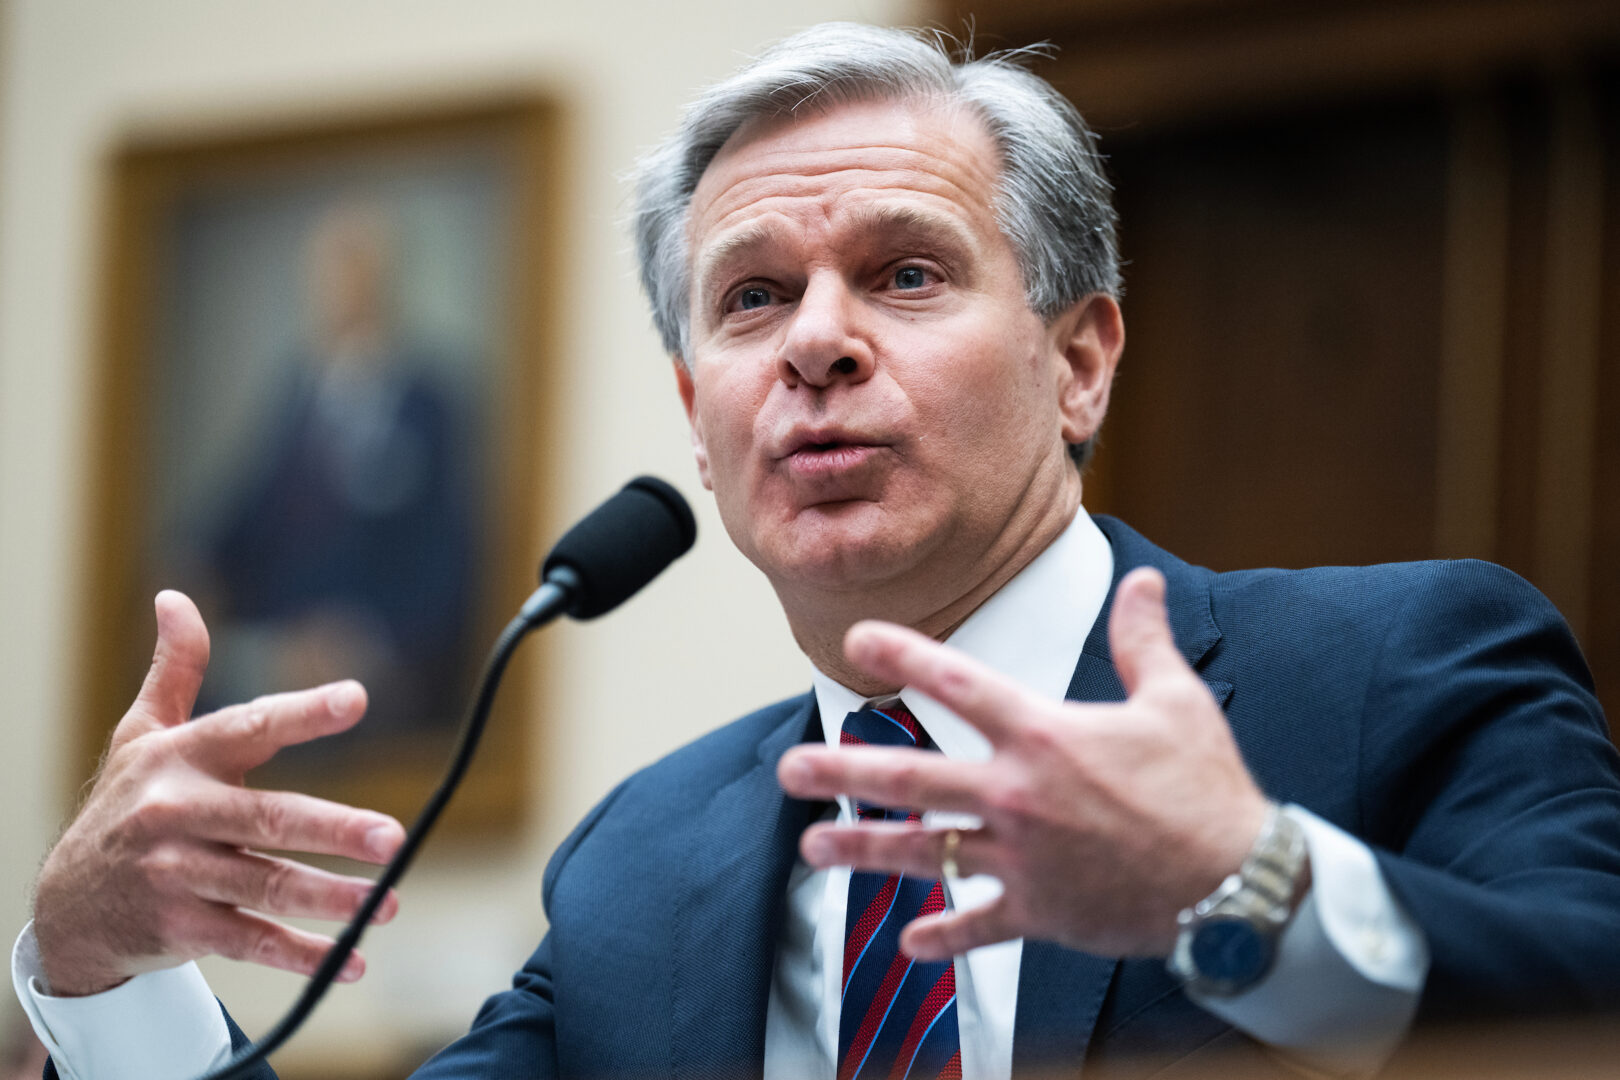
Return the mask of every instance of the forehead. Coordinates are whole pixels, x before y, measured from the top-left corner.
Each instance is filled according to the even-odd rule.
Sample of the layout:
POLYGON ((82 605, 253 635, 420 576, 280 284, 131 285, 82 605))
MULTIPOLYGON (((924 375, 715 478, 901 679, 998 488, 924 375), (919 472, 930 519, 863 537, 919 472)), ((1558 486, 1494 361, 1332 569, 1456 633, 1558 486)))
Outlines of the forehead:
POLYGON ((689 240, 699 267, 716 252, 779 228, 837 227, 870 222, 879 208, 915 222, 931 218, 978 233, 996 232, 993 205, 999 171, 997 150, 982 120, 961 106, 928 102, 876 101, 842 105, 802 117, 775 118, 746 124, 724 146, 701 177, 692 199, 689 240))

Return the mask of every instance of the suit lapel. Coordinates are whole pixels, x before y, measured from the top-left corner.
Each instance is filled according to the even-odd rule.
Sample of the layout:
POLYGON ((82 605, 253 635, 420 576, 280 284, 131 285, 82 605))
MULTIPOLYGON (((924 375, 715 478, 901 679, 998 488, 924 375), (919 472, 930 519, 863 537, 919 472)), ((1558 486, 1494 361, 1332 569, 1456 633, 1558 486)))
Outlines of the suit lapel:
POLYGON ((1066 697, 1071 701, 1122 702, 1126 697, 1113 665, 1107 631, 1117 585, 1129 571, 1143 565, 1156 568, 1166 577, 1166 611, 1177 648, 1224 708, 1233 691, 1231 682, 1209 676, 1202 668, 1223 635, 1213 615, 1210 587, 1215 575, 1212 571, 1189 564, 1162 550, 1116 519, 1100 515, 1093 518, 1108 539, 1114 555, 1113 581, 1100 613, 1089 632, 1066 697))
MULTIPOLYGON (((1071 1065, 1084 1059, 1119 960, 1076 951, 1049 942, 1026 940, 1021 961, 1014 1039, 1014 1074, 1071 1065)), ((1112 662, 1107 631, 1115 589, 1124 575, 1136 566, 1153 565, 1167 577, 1167 612, 1176 644, 1189 665, 1197 670, 1222 636, 1212 614, 1209 584, 1214 574, 1176 559, 1114 519, 1095 518, 1113 548, 1114 571, 1109 593, 1079 657, 1066 697, 1072 702, 1119 703, 1127 698, 1112 662)), ((1232 684, 1199 674, 1223 708, 1232 692, 1232 684)))
POLYGON ((767 1008, 789 874, 796 856, 798 838, 819 811, 819 805, 785 798, 776 778, 776 763, 791 745, 821 736, 813 695, 806 695, 760 744, 756 763, 717 791, 686 833, 690 846, 683 854, 681 886, 675 895, 672 999, 672 1070, 675 1075, 716 1076, 758 1075, 763 1059, 767 1008))

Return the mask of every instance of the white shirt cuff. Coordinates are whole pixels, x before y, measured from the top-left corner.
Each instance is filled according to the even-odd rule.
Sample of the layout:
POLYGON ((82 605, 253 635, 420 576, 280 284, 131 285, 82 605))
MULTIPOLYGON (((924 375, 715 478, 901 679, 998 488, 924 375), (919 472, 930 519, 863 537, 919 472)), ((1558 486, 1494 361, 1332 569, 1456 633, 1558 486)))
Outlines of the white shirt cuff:
POLYGON ((1276 965, 1255 988, 1228 999, 1193 995, 1203 1008, 1280 1051, 1286 1059, 1310 1069, 1340 1076, 1369 1076, 1386 1061, 1410 1026, 1427 973, 1430 959, 1423 931, 1393 898, 1370 849, 1357 839, 1302 808, 1290 805, 1284 809, 1303 829, 1309 851, 1312 885, 1282 937, 1276 965))
POLYGON ((189 1080, 225 1062, 231 1054, 230 1034, 218 1003, 194 962, 144 974, 103 993, 82 997, 56 997, 49 994, 31 921, 14 944, 11 967, 15 992, 36 1034, 49 1051, 63 1080, 189 1080))

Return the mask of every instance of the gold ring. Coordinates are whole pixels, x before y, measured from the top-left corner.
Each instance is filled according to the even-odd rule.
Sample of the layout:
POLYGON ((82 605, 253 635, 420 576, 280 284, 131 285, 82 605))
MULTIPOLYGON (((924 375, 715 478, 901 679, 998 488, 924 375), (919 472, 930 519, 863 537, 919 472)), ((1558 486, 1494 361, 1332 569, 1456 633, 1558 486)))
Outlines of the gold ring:
POLYGON ((944 835, 941 865, 943 879, 948 882, 955 882, 958 877, 957 855, 961 844, 961 835, 959 829, 951 828, 944 835))

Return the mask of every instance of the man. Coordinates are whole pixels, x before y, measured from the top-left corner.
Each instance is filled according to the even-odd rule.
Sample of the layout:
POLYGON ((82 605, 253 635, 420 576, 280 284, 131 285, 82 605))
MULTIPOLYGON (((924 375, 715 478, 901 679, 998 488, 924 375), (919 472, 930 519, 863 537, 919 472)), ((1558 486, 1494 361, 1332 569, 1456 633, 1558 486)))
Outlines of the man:
POLYGON ((311 333, 285 365, 266 430, 257 434, 223 509, 192 525, 191 575, 212 600, 212 676, 198 707, 208 709, 252 696, 261 685, 308 685, 348 676, 373 687, 367 729, 346 749, 351 765, 367 759, 363 739, 383 741, 404 731, 449 728, 459 711, 457 675, 466 669, 477 541, 467 422, 455 395, 438 374, 447 362, 403 330, 395 302, 393 224, 385 206, 350 196, 316 214, 306 239, 305 287, 311 333))
MULTIPOLYGON (((527 1075, 1007 1076, 1015 1070, 1252 1051, 1251 1074, 1303 1068, 1373 1070, 1417 1017, 1610 1007, 1620 986, 1620 779, 1580 656, 1556 611, 1513 575, 1478 563, 1216 575, 1183 564, 1119 524, 1083 514, 1077 455, 1100 427, 1123 341, 1110 211, 1089 132, 1050 87, 1001 59, 954 66, 932 43, 890 30, 828 25, 792 38, 698 100, 676 137, 643 166, 637 228, 645 281, 689 418, 698 466, 734 542, 767 575, 814 670, 814 692, 749 715, 628 779, 594 810, 554 856, 543 887, 552 930, 506 992, 488 1000, 468 1035, 423 1069, 425 1078, 527 1075)), ((191 1074, 225 1051, 225 1022, 183 959, 213 951, 307 972, 324 942, 271 921, 277 915, 344 916, 364 887, 244 849, 320 850, 380 861, 399 843, 399 826, 374 814, 235 787, 242 771, 285 745, 353 724, 364 704, 353 683, 267 699, 185 724, 208 650, 196 610, 173 594, 158 598, 159 653, 91 797, 41 873, 35 923, 13 956, 19 994, 74 1076, 89 1077, 113 1054, 123 1075, 191 1074)))

